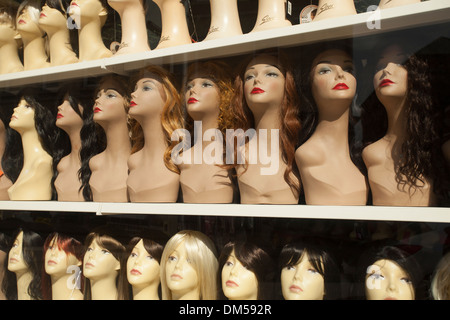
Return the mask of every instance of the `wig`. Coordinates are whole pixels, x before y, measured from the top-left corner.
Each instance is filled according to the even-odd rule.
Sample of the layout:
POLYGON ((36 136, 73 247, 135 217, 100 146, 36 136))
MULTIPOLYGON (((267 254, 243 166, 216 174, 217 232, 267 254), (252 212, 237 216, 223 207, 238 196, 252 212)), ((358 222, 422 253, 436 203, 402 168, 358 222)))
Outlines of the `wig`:
MULTIPOLYGON (((24 261, 32 275, 32 279, 27 290, 27 292, 32 300, 42 300, 41 281, 43 264, 43 239, 40 234, 22 227, 20 227, 15 234, 14 240, 23 231, 22 250, 24 261)), ((8 301, 9 300, 18 300, 17 283, 16 274, 8 270, 6 270, 5 278, 3 284, 3 290, 8 301)))
POLYGON ((442 257, 437 266, 432 277, 430 289, 431 298, 435 300, 450 300, 450 251, 442 257))
POLYGON ((0 0, 0 24, 11 23, 14 29, 16 29, 16 16, 19 5, 16 1, 8 0, 0 0))
POLYGON ((273 289, 274 265, 273 260, 269 254, 262 247, 250 242, 230 241, 222 249, 219 259, 219 264, 218 281, 221 285, 221 272, 224 266, 233 250, 236 258, 247 269, 254 273, 256 277, 258 290, 257 296, 257 300, 267 300, 273 298, 273 289))
MULTIPOLYGON (((175 173, 179 173, 178 167, 172 162, 171 155, 172 149, 176 146, 176 142, 171 141, 172 133, 183 126, 181 108, 181 99, 175 84, 174 76, 161 66, 151 65, 142 70, 132 78, 135 80, 131 83, 135 83, 140 79, 147 77, 155 77, 162 85, 166 97, 166 101, 161 114, 161 124, 167 147, 164 156, 164 162, 167 168, 175 173)), ((132 125, 132 153, 139 151, 144 145, 144 138, 141 125, 135 120, 132 125)))
MULTIPOLYGON (((49 234, 44 243, 43 249, 44 257, 53 239, 55 239, 58 250, 63 250, 67 255, 71 255, 75 256, 78 260, 82 262, 85 251, 84 246, 80 241, 69 235, 57 232, 52 232, 54 233, 49 234)), ((46 273, 43 267, 42 280, 42 294, 44 300, 52 300, 51 276, 46 273)), ((84 280, 84 276, 82 275, 80 269, 81 290, 83 291, 84 280)))
POLYGON ((311 240, 299 241, 285 245, 282 249, 278 261, 278 272, 280 275, 283 268, 288 267, 293 267, 307 254, 309 261, 315 269, 324 279, 324 300, 338 300, 341 298, 340 281, 340 269, 334 253, 332 253, 330 245, 324 242, 315 239, 311 240))
POLYGON ((218 266, 217 255, 215 245, 209 237, 198 231, 188 230, 184 230, 179 232, 170 238, 165 247, 161 259, 161 280, 162 296, 163 300, 172 300, 172 295, 171 291, 168 287, 166 279, 166 264, 169 257, 180 244, 184 243, 188 258, 192 267, 194 268, 197 274, 199 283, 198 286, 200 295, 199 300, 216 300, 217 296, 217 286, 216 277, 218 266))
MULTIPOLYGON (((300 179, 298 169, 295 160, 295 151, 298 144, 298 133, 301 128, 299 113, 299 98, 291 65, 287 55, 282 51, 266 51, 259 52, 246 58, 239 68, 238 74, 235 78, 233 86, 233 95, 231 103, 234 119, 233 130, 241 129, 245 131, 250 128, 255 128, 254 117, 246 101, 244 93, 244 79, 246 68, 253 58, 260 54, 268 54, 277 58, 278 62, 277 68, 280 69, 285 78, 285 93, 283 101, 281 102, 278 122, 280 126, 280 147, 282 154, 282 159, 287 165, 284 175, 284 179, 290 187, 294 194, 299 195, 300 191, 300 186, 299 182, 292 178, 291 173, 299 180, 300 179)), ((235 154, 234 165, 237 163, 235 154)), ((235 143, 229 141, 226 143, 235 143)))
MULTIPOLYGON (((352 47, 348 42, 337 41, 339 42, 330 42, 309 46, 303 49, 302 56, 306 57, 296 71, 296 82, 300 96, 301 104, 300 116, 302 127, 298 132, 299 134, 297 148, 308 140, 315 131, 318 124, 319 114, 318 108, 312 93, 312 83, 311 70, 313 61, 318 55, 327 50, 334 49, 342 50, 351 57, 353 56, 352 47)), ((352 111, 352 105, 349 105, 350 110, 349 115, 348 138, 349 142, 350 158, 357 168, 365 175, 366 171, 361 155, 361 148, 360 144, 355 138, 356 136, 355 131, 356 119, 352 111)))
MULTIPOLYGON (((399 186, 406 188, 411 192, 421 188, 427 179, 431 184, 434 192, 439 196, 445 197, 449 189, 449 174, 443 174, 442 170, 446 168, 441 149, 441 144, 436 115, 436 111, 433 99, 427 61, 415 54, 408 53, 407 47, 402 45, 408 57, 403 66, 407 71, 407 86, 405 110, 406 117, 405 134, 405 139, 400 148, 402 162, 395 166, 396 179, 399 186)), ((363 147, 380 140, 386 134, 388 125, 387 112, 374 92, 364 101, 362 112, 363 136, 363 147)), ((375 61, 368 61, 371 69, 371 75, 375 75, 375 67, 378 62, 378 57, 373 57, 375 61)), ((384 42, 383 49, 389 45, 384 42)))
MULTIPOLYGON (((120 264, 120 270, 116 278, 116 285, 118 293, 117 300, 128 300, 129 296, 128 285, 126 275, 126 262, 127 258, 126 253, 126 248, 123 243, 125 243, 121 236, 112 231, 107 228, 100 228, 88 234, 85 240, 85 248, 87 248, 95 241, 100 246, 109 251, 120 264)), ((90 280, 85 277, 84 294, 84 300, 91 300, 92 296, 90 280)))

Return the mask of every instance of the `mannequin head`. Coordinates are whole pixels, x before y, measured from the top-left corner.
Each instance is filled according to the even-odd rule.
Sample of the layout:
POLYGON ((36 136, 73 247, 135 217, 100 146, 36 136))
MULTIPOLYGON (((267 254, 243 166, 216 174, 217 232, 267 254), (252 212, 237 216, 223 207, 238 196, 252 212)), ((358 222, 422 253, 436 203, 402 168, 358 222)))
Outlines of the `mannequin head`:
POLYGON ((441 153, 433 151, 440 149, 439 140, 435 138, 439 136, 435 118, 436 110, 432 93, 428 64, 425 59, 409 52, 407 44, 400 40, 394 38, 385 40, 382 46, 375 49, 375 54, 368 63, 368 72, 373 80, 372 85, 373 91, 364 102, 361 116, 364 134, 363 139, 364 147, 382 138, 389 132, 394 132, 398 139, 394 147, 401 153, 402 161, 395 169, 399 187, 411 193, 423 186, 424 178, 433 183, 434 192, 438 195, 445 195, 445 187, 448 183, 448 175, 442 174, 440 168, 446 167, 441 153))
POLYGON ((261 300, 270 299, 272 296, 273 261, 266 251, 252 243, 246 242, 229 242, 224 247, 221 252, 219 259, 219 272, 218 277, 222 286, 222 290, 225 297, 231 300, 247 299, 248 300, 261 300))
POLYGON ((339 286, 340 278, 339 268, 333 254, 326 244, 313 241, 303 241, 285 245, 280 254, 278 263, 281 270, 281 288, 284 299, 289 300, 336 300, 340 298, 339 286))
POLYGON ((280 141, 280 148, 282 153, 282 157, 287 166, 286 170, 283 177, 294 192, 299 193, 300 187, 297 182, 292 179, 291 174, 299 176, 297 167, 294 160, 294 155, 298 139, 297 134, 300 130, 299 109, 299 100, 291 65, 287 56, 281 51, 275 52, 263 52, 247 58, 241 66, 234 82, 234 93, 231 103, 235 119, 233 128, 246 130, 250 128, 257 128, 256 120, 269 110, 277 113, 279 118, 275 120, 279 129, 280 141), (253 87, 264 87, 266 92, 263 94, 252 94, 253 87), (263 81, 255 86, 255 81, 263 81), (256 77, 254 77, 259 75, 260 80, 256 77), (265 73, 260 71, 265 69, 265 73))
POLYGON ((74 0, 70 2, 69 14, 72 19, 81 23, 77 28, 82 28, 90 22, 94 21, 94 22, 98 21, 100 28, 104 26, 108 17, 108 5, 107 0, 74 0))
POLYGON ((16 23, 16 27, 19 32, 22 36, 27 38, 29 37, 34 38, 43 37, 45 33, 39 26, 39 22, 41 7, 39 0, 24 0, 20 5, 17 12, 16 23))
POLYGON ((430 287, 431 295, 434 300, 450 300, 450 253, 446 253, 441 259, 436 267, 436 268, 432 277, 431 285, 430 287))
POLYGON ((21 42, 17 41, 20 37, 20 35, 17 31, 16 26, 16 17, 17 11, 19 6, 18 6, 17 2, 8 0, 1 0, 0 3, 0 48, 4 44, 12 42, 18 42, 16 43, 18 46, 21 42))
POLYGON ((178 168, 171 162, 171 150, 177 144, 171 141, 172 133, 177 129, 182 127, 181 100, 178 90, 175 85, 175 80, 173 75, 165 69, 156 65, 152 65, 141 70, 133 77, 135 86, 132 95, 132 99, 135 104, 129 108, 129 115, 138 121, 132 127, 133 154, 143 148, 145 142, 141 124, 148 118, 157 116, 161 118, 161 125, 168 148, 165 153, 164 157, 164 161, 168 169, 174 172, 179 172, 178 168), (157 92, 153 91, 145 91, 146 84, 157 88, 157 92), (147 95, 153 95, 152 101, 147 99, 147 95))
POLYGON ((179 232, 169 239, 164 249, 161 260, 161 280, 162 296, 163 300, 178 300, 183 298, 197 300, 215 300, 217 295, 217 288, 216 277, 218 266, 215 247, 211 239, 201 232, 189 230, 185 230, 179 232))
MULTIPOLYGON (((41 236, 36 232, 21 228, 16 232, 16 236, 8 255, 8 270, 16 275, 17 278, 26 273, 31 273, 31 279, 27 291, 28 295, 34 300, 40 300, 42 297, 40 285, 41 281, 43 261, 42 262, 43 251, 42 253, 43 240, 41 236)), ((17 290, 14 298, 17 299, 17 290)))
POLYGON ((84 276, 81 272, 81 267, 84 254, 84 247, 81 242, 69 235, 57 232, 52 232, 47 238, 44 244, 44 274, 42 280, 43 299, 48 300, 52 300, 52 293, 51 282, 55 280, 68 275, 74 273, 75 277, 75 281, 74 285, 83 284, 84 280, 84 276))
POLYGON ((360 267, 358 274, 361 287, 365 293, 359 293, 364 295, 367 300, 391 300, 395 299, 400 300, 413 300, 420 299, 419 293, 422 277, 422 273, 419 265, 413 255, 398 247, 390 245, 386 245, 379 247, 375 246, 370 248, 364 253, 360 262, 360 267))
POLYGON ((108 231, 98 229, 88 234, 85 241, 86 252, 83 259, 83 272, 86 279, 84 296, 86 300, 91 300, 93 295, 91 291, 92 282, 101 281, 107 279, 111 279, 115 281, 117 292, 117 300, 128 300, 127 282, 125 274, 126 270, 126 248, 113 234, 108 231))
POLYGON ((164 248, 158 243, 150 239, 138 237, 131 239, 128 246, 127 273, 127 279, 131 286, 138 289, 154 285, 158 288, 160 283, 160 266, 162 253, 164 248))
POLYGON ((43 4, 39 19, 39 24, 42 29, 48 33, 51 29, 67 29, 67 24, 66 11, 70 5, 70 1, 64 0, 46 0, 43 4))

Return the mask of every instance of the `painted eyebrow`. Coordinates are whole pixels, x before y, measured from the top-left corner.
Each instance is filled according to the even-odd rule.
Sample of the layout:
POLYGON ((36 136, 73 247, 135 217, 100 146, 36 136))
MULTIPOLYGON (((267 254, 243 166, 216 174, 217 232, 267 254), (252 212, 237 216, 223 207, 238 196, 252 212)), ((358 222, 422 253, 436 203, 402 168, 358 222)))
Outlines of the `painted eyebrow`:
MULTIPOLYGON (((332 62, 330 61, 320 61, 316 64, 318 65, 319 64, 325 63, 332 64, 332 62)), ((352 63, 353 65, 353 61, 351 60, 344 60, 344 63, 352 63)))

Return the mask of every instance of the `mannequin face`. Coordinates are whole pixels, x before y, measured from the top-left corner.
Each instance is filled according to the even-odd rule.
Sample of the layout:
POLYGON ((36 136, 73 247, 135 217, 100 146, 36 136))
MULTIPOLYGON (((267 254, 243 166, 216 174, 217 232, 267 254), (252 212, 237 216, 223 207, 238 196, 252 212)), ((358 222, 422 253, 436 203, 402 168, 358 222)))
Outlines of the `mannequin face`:
POLYGON ((125 98, 115 88, 115 83, 111 79, 107 79, 101 86, 98 91, 94 106, 94 121, 103 121, 107 122, 122 121, 127 121, 127 114, 125 110, 125 98))
MULTIPOLYGON (((51 28, 59 28, 57 29, 67 28, 67 21, 64 15, 58 10, 54 8, 49 7, 46 3, 42 8, 40 15, 39 21, 39 25, 45 30, 49 30, 51 28)), ((67 8, 62 8, 63 10, 67 8)))
POLYGON ((215 82, 208 78, 197 77, 187 82, 185 96, 185 102, 187 107, 187 111, 191 117, 195 120, 200 119, 202 114, 215 115, 216 119, 219 115, 220 95, 219 89, 215 82))
POLYGON ((380 59, 379 59, 373 81, 374 87, 377 96, 381 101, 385 97, 396 97, 401 99, 406 96, 408 83, 407 78, 408 73, 403 65, 407 58, 401 47, 397 45, 393 45, 388 47, 384 50, 380 59))
POLYGON ((35 119, 34 121, 35 112, 34 108, 30 106, 26 100, 22 98, 16 108, 14 108, 14 112, 11 118, 10 127, 19 132, 22 132, 31 129, 35 129, 35 119))
POLYGON ((324 278, 313 266, 310 262, 308 254, 305 252, 295 266, 282 268, 281 277, 281 281, 283 297, 287 300, 323 300, 324 294, 324 278))
POLYGON ((137 119, 147 116, 159 117, 164 106, 166 101, 166 96, 162 85, 160 81, 155 78, 141 78, 136 84, 135 89, 131 96, 132 101, 130 103, 129 115, 137 119))
POLYGON ((193 291, 198 290, 199 281, 198 280, 198 276, 196 271, 191 264, 187 256, 187 252, 183 241, 169 256, 165 268, 166 276, 166 280, 168 287, 173 293, 177 293, 179 295, 185 294, 193 291))
POLYGON ((89 246, 84 257, 83 262, 83 272, 86 278, 91 280, 95 280, 110 277, 116 277, 120 268, 120 262, 115 258, 111 252, 104 248, 99 245, 95 239, 89 246))
POLYGON ((255 274, 251 271, 244 267, 241 263, 235 256, 234 250, 233 250, 227 260, 221 271, 222 287, 224 294, 229 300, 256 300, 258 295, 258 282, 255 274))
POLYGON ((107 10, 102 6, 102 3, 98 0, 72 0, 69 11, 69 15, 71 16, 75 14, 88 19, 98 19, 100 16, 105 18, 107 14, 107 10))
POLYGON ((371 266, 366 277, 366 296, 367 300, 415 300, 414 288, 412 282, 407 274, 399 265, 392 261, 383 259, 377 261, 371 266))
POLYGON ((68 254, 63 250, 58 248, 57 241, 57 235, 51 241, 45 253, 45 272, 50 275, 55 275, 62 276, 71 274, 67 272, 69 266, 81 266, 81 261, 76 258, 73 254, 68 254))
POLYGON ((8 257, 8 270, 15 273, 25 272, 28 270, 28 266, 27 266, 23 256, 23 232, 21 231, 16 238, 11 249, 10 249, 8 257))
POLYGON ((133 249, 127 261, 127 278, 129 282, 132 286, 146 285, 157 282, 159 283, 160 271, 160 266, 157 260, 152 257, 146 250, 144 246, 142 238, 136 245, 133 249))
MULTIPOLYGON (((4 44, 13 42, 17 33, 11 19, 6 17, 2 19, 0 17, 0 46, 4 45, 4 44)), ((6 13, 1 14, 0 12, 0 16, 6 16, 6 13)))
POLYGON ((22 34, 26 33, 30 34, 34 34, 37 37, 42 37, 44 33, 42 29, 39 26, 38 22, 39 16, 39 12, 34 8, 29 9, 28 7, 25 7, 20 14, 17 19, 16 26, 17 30, 22 34), (36 16, 36 17, 31 16, 34 15, 29 11, 32 10, 36 16))
MULTIPOLYGON (((82 125, 83 125, 83 121, 79 115, 75 111, 70 104, 68 99, 68 95, 66 94, 63 102, 59 107, 58 105, 58 110, 56 122, 56 126, 64 130, 67 130, 71 128, 77 128, 81 129, 82 125)), ((80 105, 81 111, 82 109, 80 105)))
POLYGON ((325 105, 329 105, 329 101, 342 100, 342 99, 351 101, 355 95, 357 86, 356 79, 353 74, 354 69, 352 59, 348 54, 341 50, 331 49, 333 50, 327 50, 316 57, 313 62, 311 72, 311 88, 314 99, 318 106, 325 105))
POLYGON ((275 57, 267 55, 260 55, 252 60, 247 67, 244 76, 244 92, 245 98, 250 109, 253 111, 255 106, 260 105, 267 107, 272 107, 278 109, 284 97, 285 91, 285 77, 278 67, 278 63, 275 57))

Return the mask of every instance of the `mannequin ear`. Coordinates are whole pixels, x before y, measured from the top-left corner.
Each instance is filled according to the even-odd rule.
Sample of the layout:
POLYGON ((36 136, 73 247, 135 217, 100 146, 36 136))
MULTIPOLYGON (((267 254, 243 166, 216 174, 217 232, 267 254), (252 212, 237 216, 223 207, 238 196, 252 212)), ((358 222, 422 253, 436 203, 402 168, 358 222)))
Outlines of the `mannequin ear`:
POLYGON ((20 33, 16 30, 15 32, 14 39, 17 40, 22 40, 22 37, 20 33))

